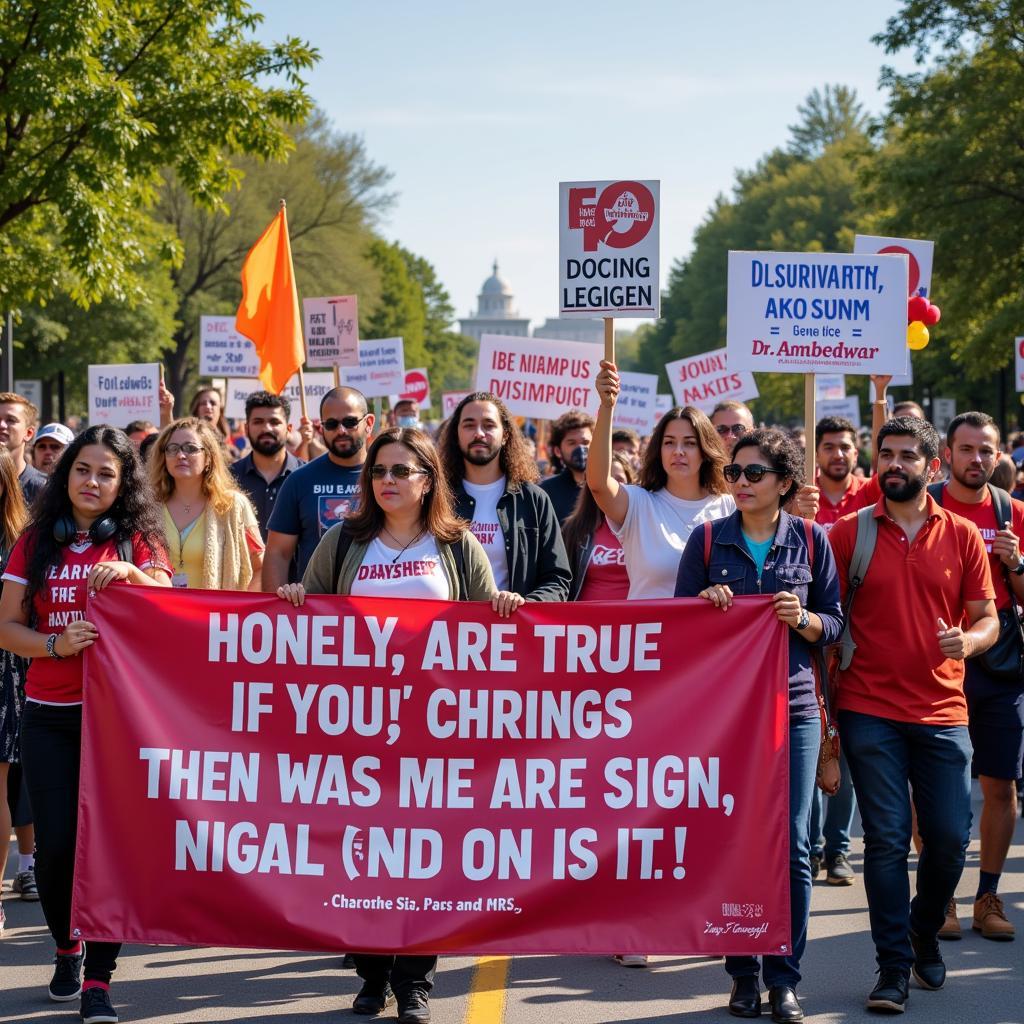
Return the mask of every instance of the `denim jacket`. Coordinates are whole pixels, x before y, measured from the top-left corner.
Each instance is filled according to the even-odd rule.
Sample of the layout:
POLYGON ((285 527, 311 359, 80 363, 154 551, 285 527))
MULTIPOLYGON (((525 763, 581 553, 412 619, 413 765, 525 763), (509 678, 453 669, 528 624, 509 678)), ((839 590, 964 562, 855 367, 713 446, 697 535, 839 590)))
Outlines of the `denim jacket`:
MULTIPOLYGON (((838 641, 842 628, 842 617, 837 570, 825 531, 818 524, 812 524, 814 559, 811 567, 804 522, 782 510, 775 538, 767 556, 762 575, 758 576, 756 564, 742 536, 741 511, 711 523, 712 541, 709 563, 705 568, 705 537, 703 528, 695 529, 688 540, 680 562, 675 592, 676 597, 695 597, 710 584, 728 585, 734 595, 773 594, 782 591, 795 593, 803 607, 822 618, 823 636, 813 645, 821 647, 838 641)), ((795 629, 789 628, 789 711, 794 719, 818 714, 810 644, 795 629)))

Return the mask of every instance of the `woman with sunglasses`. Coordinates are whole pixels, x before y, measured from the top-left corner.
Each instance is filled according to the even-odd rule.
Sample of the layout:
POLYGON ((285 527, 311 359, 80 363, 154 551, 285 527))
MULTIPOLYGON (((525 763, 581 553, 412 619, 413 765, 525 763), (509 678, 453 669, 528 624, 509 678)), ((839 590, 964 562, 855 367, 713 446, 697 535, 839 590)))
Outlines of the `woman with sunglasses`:
POLYGON ((809 822, 822 735, 811 648, 837 642, 842 628, 838 576, 824 530, 815 523, 792 516, 782 509, 803 481, 803 452, 792 439, 775 430, 754 430, 736 440, 731 463, 723 469, 738 507, 735 513, 694 532, 687 543, 679 567, 675 593, 677 597, 700 597, 728 613, 735 595, 772 594, 776 617, 789 628, 790 872, 792 939, 790 956, 765 956, 760 966, 754 956, 727 956, 725 966, 734 983, 728 1007, 733 1016, 757 1018, 761 1011, 759 972, 767 985, 773 1022, 790 1022, 804 1019, 795 991, 800 979, 800 962, 806 943, 811 891, 809 822))
MULTIPOLYGON (((5 569, 0 608, 0 647, 31 660, 26 679, 26 705, 22 722, 21 752, 36 834, 36 875, 43 912, 56 946, 55 969, 47 991, 51 1000, 65 1003, 81 996, 81 1020, 87 1024, 118 1021, 107 991, 120 947, 113 942, 86 942, 82 983, 83 943, 71 937, 71 908, 78 809, 83 687, 83 652, 95 643, 116 644, 117 636, 100 636, 94 625, 84 618, 87 596, 103 602, 102 591, 116 581, 138 586, 170 586, 170 571, 164 554, 160 515, 134 446, 121 430, 94 425, 72 440, 35 503, 32 523, 17 542, 5 569), (53 580, 69 582, 54 587, 53 580)), ((109 866, 116 880, 116 865, 109 866)))
POLYGON ((247 496, 240 491, 226 465, 219 439, 206 421, 194 417, 173 421, 160 432, 147 464, 155 495, 163 507, 164 528, 174 571, 173 586, 199 589, 259 591, 264 547, 254 510, 247 496))
MULTIPOLYGON (((496 591, 489 560, 466 523, 454 515, 454 503, 435 447, 426 433, 414 428, 392 428, 381 433, 370 446, 362 473, 360 503, 356 511, 322 538, 308 565, 302 582, 278 586, 277 595, 299 607, 306 593, 422 599, 488 601, 499 615, 506 617, 525 602, 518 594, 496 591)), ((429 996, 437 963, 437 956, 355 954, 356 970, 364 983, 352 1006, 356 1014, 379 1014, 397 998, 400 1024, 422 1024, 430 1019, 429 996)))
POLYGON ((663 416, 654 430, 644 455, 638 485, 621 485, 611 473, 612 421, 621 383, 615 364, 603 360, 595 384, 601 399, 586 471, 587 483, 597 503, 623 547, 630 584, 629 599, 672 598, 682 549, 696 525, 728 515, 736 508, 721 472, 727 458, 719 438, 707 415, 693 407, 675 407, 663 416))

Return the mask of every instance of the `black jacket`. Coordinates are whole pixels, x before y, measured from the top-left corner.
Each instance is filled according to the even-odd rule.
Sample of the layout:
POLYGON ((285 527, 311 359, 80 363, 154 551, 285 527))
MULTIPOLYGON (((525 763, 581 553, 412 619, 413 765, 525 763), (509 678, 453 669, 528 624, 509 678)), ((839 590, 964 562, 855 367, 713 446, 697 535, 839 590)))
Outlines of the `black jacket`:
MULTIPOLYGON (((505 490, 497 505, 497 514, 504 538, 510 578, 510 590, 531 601, 564 601, 568 599, 571 577, 568 559, 554 509, 549 498, 539 486, 528 482, 505 490)), ((473 520, 476 500, 469 495, 460 484, 455 491, 456 513, 468 522, 473 520)))

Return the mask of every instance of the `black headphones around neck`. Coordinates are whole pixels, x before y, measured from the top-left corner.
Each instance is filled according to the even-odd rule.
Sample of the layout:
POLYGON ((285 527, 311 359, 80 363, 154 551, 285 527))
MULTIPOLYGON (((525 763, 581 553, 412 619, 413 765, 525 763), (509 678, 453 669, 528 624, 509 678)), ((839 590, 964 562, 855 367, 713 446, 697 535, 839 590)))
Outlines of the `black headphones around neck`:
MULTIPOLYGON (((105 514, 93 522, 89 529, 88 534, 93 543, 100 544, 112 538, 118 530, 118 521, 113 517, 105 514)), ((80 531, 71 515, 60 516, 55 522, 53 529, 53 537, 59 545, 67 545, 73 542, 80 531)))

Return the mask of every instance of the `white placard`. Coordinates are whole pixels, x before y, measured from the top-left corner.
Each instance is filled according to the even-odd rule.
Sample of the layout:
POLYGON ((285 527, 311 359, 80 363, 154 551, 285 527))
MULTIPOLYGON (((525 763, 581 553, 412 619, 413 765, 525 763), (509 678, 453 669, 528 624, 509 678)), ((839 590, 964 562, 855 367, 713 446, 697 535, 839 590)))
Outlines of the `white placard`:
POLYGON ((593 413, 597 410, 598 399, 594 383, 603 354, 603 345, 548 339, 538 340, 525 337, 483 334, 480 343, 476 383, 477 390, 490 391, 500 398, 513 415, 553 420, 570 409, 580 409, 593 413))
POLYGON ((42 379, 16 379, 14 382, 14 392, 25 398, 35 406, 37 410, 41 410, 43 394, 42 379))
POLYGON ((906 371, 907 255, 867 255, 816 253, 730 252, 728 259, 728 309, 727 342, 730 368, 767 372, 885 374, 906 371))
MULTIPOLYGON (((265 390, 264 386, 259 379, 230 379, 227 383, 225 414, 229 419, 245 420, 245 403, 248 397, 255 392, 265 390)), ((308 416, 312 421, 318 418, 320 401, 325 394, 334 387, 333 373, 325 372, 303 373, 308 416)), ((294 425, 298 425, 301 415, 301 404, 299 392, 298 375, 295 374, 281 393, 289 400, 291 407, 290 421, 294 425)))
POLYGON ((666 369, 676 405, 696 407, 708 413, 722 400, 746 401, 757 397, 759 393, 753 375, 746 371, 733 371, 729 369, 729 360, 726 349, 717 349, 666 364, 666 369))
POLYGON ((931 292, 931 280, 934 249, 933 241, 889 237, 860 235, 855 235, 854 254, 905 254, 908 258, 908 297, 915 295, 929 296, 931 292))
POLYGON ((159 423, 160 418, 159 395, 159 364, 155 363, 136 364, 88 365, 88 419, 90 425, 109 425, 123 428, 129 422, 139 419, 159 423))
POLYGON ((360 340, 359 345, 359 365, 354 367, 342 367, 339 372, 341 383, 357 389, 367 398, 385 397, 402 391, 405 379, 404 346, 402 337, 384 339, 360 340))
POLYGON ((825 399, 816 402, 816 414, 819 421, 826 416, 835 416, 847 419, 859 430, 862 424, 859 399, 854 396, 837 399, 825 399))
POLYGON ((1024 392, 1024 336, 1020 336, 1015 339, 1014 347, 1015 356, 1016 392, 1024 392))
POLYGON ((303 307, 306 349, 306 365, 310 367, 353 367, 358 365, 359 349, 357 296, 351 295, 303 299, 303 307))
POLYGON ((635 430, 642 436, 649 434, 657 421, 656 403, 658 378, 656 374, 622 371, 620 375, 620 392, 614 409, 613 428, 627 428, 635 430))
POLYGON ((407 370, 403 389, 397 394, 389 395, 389 404, 392 409, 400 400, 413 400, 417 402, 421 410, 429 409, 431 405, 431 398, 427 368, 421 367, 407 370))
POLYGON ((620 180, 616 181, 564 182, 559 184, 559 316, 564 317, 658 317, 660 313, 659 262, 659 181, 620 180))
POLYGON ((212 377, 257 377, 260 372, 260 360, 252 341, 236 331, 234 316, 205 316, 200 316, 200 375, 212 377))
POLYGON ((838 400, 846 398, 845 374, 822 374, 816 376, 816 397, 817 401, 838 400))
POLYGON ((456 391, 442 393, 442 418, 447 419, 452 416, 461 401, 471 393, 471 391, 456 391))
POLYGON ((667 412, 671 410, 674 406, 674 396, 670 394, 658 393, 656 396, 656 413, 658 421, 667 412))

